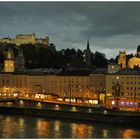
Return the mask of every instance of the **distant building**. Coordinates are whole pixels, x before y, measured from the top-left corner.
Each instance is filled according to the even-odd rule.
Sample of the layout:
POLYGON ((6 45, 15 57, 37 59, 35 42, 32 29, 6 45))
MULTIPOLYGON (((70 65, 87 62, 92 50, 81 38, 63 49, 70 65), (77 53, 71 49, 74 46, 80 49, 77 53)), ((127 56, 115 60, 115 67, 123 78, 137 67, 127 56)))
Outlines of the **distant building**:
POLYGON ((136 56, 133 57, 129 59, 128 64, 128 68, 131 68, 132 69, 136 67, 140 67, 140 44, 137 48, 137 52, 136 56))
POLYGON ((91 54, 92 54, 90 49, 89 40, 87 42, 87 47, 85 51, 83 52, 85 53, 84 56, 84 60, 88 67, 91 67, 91 54))
POLYGON ((120 68, 119 64, 114 63, 110 63, 109 65, 108 63, 108 73, 111 73, 109 74, 114 73, 115 73, 119 71, 120 69, 120 68))
POLYGON ((7 53, 5 53, 4 67, 4 72, 14 72, 15 71, 15 67, 14 54, 12 47, 8 47, 7 53))
POLYGON ((126 67, 126 51, 119 51, 119 53, 118 64, 120 65, 120 69, 125 69, 126 67))
POLYGON ((24 57, 22 48, 21 48, 19 49, 18 50, 18 54, 16 58, 15 59, 15 70, 18 72, 25 71, 25 58, 24 57))
POLYGON ((136 68, 134 67, 140 68, 140 44, 137 48, 137 52, 135 56, 129 59, 127 63, 126 55, 126 51, 119 51, 118 63, 120 66, 121 71, 123 69, 130 68, 131 69, 136 68))
POLYGON ((23 45, 26 44, 32 44, 33 45, 38 44, 47 45, 48 47, 49 43, 49 37, 41 38, 36 38, 36 37, 35 33, 31 34, 27 34, 27 35, 22 34, 18 34, 16 37, 16 39, 6 38, 0 39, 0 43, 15 44, 17 46, 23 45))

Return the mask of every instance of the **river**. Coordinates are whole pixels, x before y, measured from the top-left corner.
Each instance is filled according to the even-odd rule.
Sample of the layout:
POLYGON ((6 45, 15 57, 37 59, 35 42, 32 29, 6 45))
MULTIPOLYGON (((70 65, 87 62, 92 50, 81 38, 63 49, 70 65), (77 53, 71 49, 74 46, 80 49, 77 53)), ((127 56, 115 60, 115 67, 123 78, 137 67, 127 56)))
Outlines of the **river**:
POLYGON ((66 120, 56 120, 48 118, 43 118, 27 116, 0 115, 0 138, 140 138, 140 131, 138 128, 134 128, 121 126, 112 125, 97 123, 91 123, 74 121, 66 120))

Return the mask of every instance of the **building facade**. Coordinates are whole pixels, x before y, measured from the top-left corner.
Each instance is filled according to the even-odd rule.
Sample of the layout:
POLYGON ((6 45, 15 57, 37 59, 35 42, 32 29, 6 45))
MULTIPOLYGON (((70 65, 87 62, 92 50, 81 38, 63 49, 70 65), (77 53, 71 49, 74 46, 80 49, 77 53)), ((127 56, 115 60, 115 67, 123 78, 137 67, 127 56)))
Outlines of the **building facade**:
POLYGON ((4 60, 5 58, 4 63, 4 72, 14 72, 15 71, 15 67, 14 54, 13 49, 10 47, 8 47, 8 51, 5 53, 4 60))
POLYGON ((24 97, 43 98, 43 97, 48 95, 49 96, 54 95, 58 97, 59 98, 56 99, 69 101, 70 98, 74 103, 78 98, 80 103, 88 103, 95 104, 99 103, 107 106, 108 107, 118 107, 122 109, 136 109, 140 108, 140 74, 138 73, 124 73, 102 74, 95 74, 95 73, 87 75, 68 75, 59 75, 55 74, 51 75, 46 74, 20 73, 0 73, 0 96, 19 95, 24 97))
POLYGON ((36 38, 36 37, 35 33, 31 33, 33 34, 25 34, 27 35, 23 34, 18 34, 15 39, 9 38, 10 37, 6 38, 0 39, 0 43, 15 44, 17 46, 23 45, 26 44, 32 44, 33 45, 38 44, 47 45, 48 47, 49 43, 49 37, 41 38, 36 38))
POLYGON ((120 66, 119 65, 114 63, 110 63, 109 65, 108 63, 108 73, 110 73, 110 74, 118 72, 120 70, 120 66))
POLYGON ((120 65, 120 69, 125 69, 127 65, 126 64, 126 51, 119 51, 118 64, 120 65))
POLYGON ((127 73, 122 74, 117 73, 119 74, 107 74, 106 77, 106 88, 107 102, 107 106, 111 107, 114 106, 118 106, 120 108, 129 109, 139 108, 140 104, 140 74, 136 73, 137 74, 133 73, 134 74, 130 73, 131 74, 127 73))

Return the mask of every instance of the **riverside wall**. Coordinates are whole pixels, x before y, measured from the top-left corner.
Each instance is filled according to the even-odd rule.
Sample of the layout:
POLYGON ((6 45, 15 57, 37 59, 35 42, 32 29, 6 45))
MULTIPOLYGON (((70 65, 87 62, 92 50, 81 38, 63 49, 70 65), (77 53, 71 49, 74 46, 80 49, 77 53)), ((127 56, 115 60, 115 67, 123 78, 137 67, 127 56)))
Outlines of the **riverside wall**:
MULTIPOLYGON (((97 122, 113 124, 120 124, 127 125, 138 126, 139 128, 140 124, 139 122, 140 114, 138 113, 133 113, 114 111, 115 112, 106 109, 106 110, 102 108, 97 109, 90 107, 90 111, 89 109, 88 111, 89 107, 78 107, 70 105, 59 105, 60 107, 60 109, 56 108, 56 104, 45 103, 46 107, 34 106, 34 105, 38 103, 34 101, 25 101, 23 102, 27 105, 25 106, 18 106, 19 102, 20 101, 16 101, 14 105, 8 105, 8 106, 4 104, 0 105, 0 114, 20 115, 27 115, 41 117, 49 117, 59 119, 66 119, 73 120, 88 121, 97 122), (71 110, 73 107, 78 109, 76 110, 71 110), (64 107, 65 107, 65 109, 61 109, 64 107)), ((58 108, 58 105, 57 106, 58 108)))

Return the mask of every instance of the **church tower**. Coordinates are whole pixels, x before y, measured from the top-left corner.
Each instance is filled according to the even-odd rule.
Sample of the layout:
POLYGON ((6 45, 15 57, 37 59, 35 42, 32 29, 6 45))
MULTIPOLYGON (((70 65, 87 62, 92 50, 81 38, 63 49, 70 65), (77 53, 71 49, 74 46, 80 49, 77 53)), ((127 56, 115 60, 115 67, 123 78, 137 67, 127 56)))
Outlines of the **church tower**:
POLYGON ((126 51, 119 51, 118 64, 120 65, 120 69, 125 69, 126 67, 126 51))
POLYGON ((18 54, 16 58, 16 71, 25 71, 25 61, 22 48, 21 47, 18 51, 18 54))
POLYGON ((85 51, 84 60, 88 67, 92 66, 91 65, 91 52, 89 43, 89 39, 87 42, 87 49, 85 51))
POLYGON ((15 68, 14 57, 14 53, 12 47, 8 47, 7 53, 5 54, 4 67, 4 72, 14 72, 15 68))

